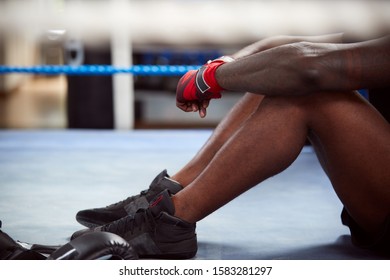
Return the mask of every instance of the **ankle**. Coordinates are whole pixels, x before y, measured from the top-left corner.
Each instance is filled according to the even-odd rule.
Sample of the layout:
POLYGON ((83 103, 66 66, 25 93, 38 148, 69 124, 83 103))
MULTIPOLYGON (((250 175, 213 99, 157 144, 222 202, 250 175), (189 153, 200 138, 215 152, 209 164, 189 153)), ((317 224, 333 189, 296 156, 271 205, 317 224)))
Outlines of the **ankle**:
POLYGON ((177 180, 173 178, 175 177, 165 177, 165 179, 166 179, 173 182, 182 186, 182 184, 177 180))
POLYGON ((171 197, 174 208, 174 216, 188 223, 195 223, 198 221, 192 217, 191 212, 188 208, 189 207, 183 207, 183 205, 178 197, 174 195, 174 196, 171 197))
POLYGON ((181 175, 180 173, 181 172, 177 173, 169 177, 169 179, 180 184, 183 188, 187 186, 189 184, 185 182, 188 180, 185 180, 185 175, 181 175))
POLYGON ((181 170, 172 176, 170 176, 171 179, 175 181, 180 183, 182 186, 184 188, 192 182, 199 174, 198 170, 188 167, 187 167, 182 170, 181 170))

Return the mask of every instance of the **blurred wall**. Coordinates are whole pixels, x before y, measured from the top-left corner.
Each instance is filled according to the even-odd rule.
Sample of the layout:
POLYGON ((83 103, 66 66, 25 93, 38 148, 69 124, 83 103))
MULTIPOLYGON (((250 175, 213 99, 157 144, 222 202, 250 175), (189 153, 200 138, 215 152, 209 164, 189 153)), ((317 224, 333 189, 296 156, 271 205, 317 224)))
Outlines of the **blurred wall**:
MULTIPOLYGON (((28 1, 14 0, 0 1, 0 64, 15 65, 60 64, 64 63, 63 38, 48 36, 48 30, 65 30, 67 36, 81 40, 88 49, 102 43, 110 45, 114 31, 120 31, 129 36, 133 64, 203 64, 206 59, 205 52, 212 50, 220 54, 229 53, 247 44, 268 36, 283 34, 316 34, 343 31, 362 34, 369 33, 383 25, 390 26, 390 1, 362 1, 252 0, 201 0, 197 1, 157 0, 32 0, 28 1), (191 59, 195 57, 193 62, 188 60, 189 52, 191 59)), ((72 104, 80 105, 81 111, 90 117, 94 114, 100 117, 101 109, 92 110, 93 101, 82 102, 77 99, 93 87, 84 82, 91 79, 79 77, 77 83, 72 83, 75 79, 63 76, 53 76, 14 74, 0 75, 0 128, 69 128, 69 89, 73 92, 72 104), (87 106, 93 111, 98 113, 88 113, 87 106)), ((196 114, 184 114, 174 106, 174 92, 178 78, 154 77, 134 77, 135 114, 138 127, 171 127, 215 126, 239 96, 232 95, 218 102, 213 102, 209 117, 201 121, 196 114)), ((98 104, 112 107, 112 103, 104 100, 98 104)), ((99 98, 96 93, 92 93, 90 98, 95 101, 99 98)), ((105 94, 111 89, 104 88, 105 94)), ((78 119, 86 120, 84 115, 78 119)))
MULTIPOLYGON (((62 128, 66 127, 66 114, 65 110, 66 92, 67 85, 65 77, 61 76, 49 77, 51 76, 39 76, 20 74, 8 74, 6 75, 0 75, 0 128, 36 129, 47 128, 62 128)), ((52 42, 44 40, 38 41, 16 35, 9 34, 1 37, 0 46, 0 64, 26 66, 40 64, 57 64, 61 62, 60 58, 61 56, 60 47, 52 42)))

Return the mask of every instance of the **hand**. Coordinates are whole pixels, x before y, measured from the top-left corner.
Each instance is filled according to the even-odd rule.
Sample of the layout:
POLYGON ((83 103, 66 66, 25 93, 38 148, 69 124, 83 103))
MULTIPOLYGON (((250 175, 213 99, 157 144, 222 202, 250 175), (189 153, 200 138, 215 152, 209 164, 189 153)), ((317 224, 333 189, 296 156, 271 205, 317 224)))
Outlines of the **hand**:
POLYGON ((204 65, 198 70, 191 70, 184 75, 179 81, 176 91, 176 106, 186 112, 199 112, 200 117, 203 118, 206 116, 206 110, 209 104, 210 99, 221 98, 221 91, 223 90, 218 84, 215 78, 215 70, 221 65, 227 62, 227 60, 221 59, 217 59, 204 65))
POLYGON ((207 114, 207 110, 206 110, 209 105, 210 100, 208 99, 207 101, 207 99, 200 102, 201 101, 192 101, 182 102, 176 101, 176 106, 182 110, 186 112, 197 112, 198 110, 200 118, 204 118, 207 114))

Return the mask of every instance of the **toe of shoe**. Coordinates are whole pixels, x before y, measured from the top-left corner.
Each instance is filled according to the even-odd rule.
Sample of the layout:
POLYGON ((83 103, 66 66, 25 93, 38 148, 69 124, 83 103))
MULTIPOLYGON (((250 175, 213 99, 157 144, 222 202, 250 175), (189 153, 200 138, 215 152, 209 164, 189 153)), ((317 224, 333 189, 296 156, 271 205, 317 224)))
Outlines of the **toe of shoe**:
POLYGON ((72 240, 76 239, 76 238, 92 232, 94 232, 90 229, 83 229, 78 231, 77 231, 72 234, 70 238, 70 240, 72 240))

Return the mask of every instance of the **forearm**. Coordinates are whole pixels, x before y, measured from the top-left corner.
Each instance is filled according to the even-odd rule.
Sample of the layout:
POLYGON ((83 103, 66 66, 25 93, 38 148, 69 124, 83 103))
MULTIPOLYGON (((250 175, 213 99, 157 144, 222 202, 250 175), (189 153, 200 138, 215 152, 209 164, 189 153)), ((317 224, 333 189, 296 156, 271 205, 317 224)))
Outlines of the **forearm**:
POLYGON ((334 90, 347 90, 388 85, 388 74, 390 70, 389 60, 390 52, 388 40, 377 40, 363 43, 349 44, 334 44, 300 43, 285 45, 254 54, 221 66, 216 73, 217 82, 225 89, 235 91, 247 91, 255 93, 270 95, 284 95, 305 94, 317 91, 334 90))
POLYGON ((284 45, 289 44, 306 41, 304 42, 323 43, 342 43, 344 39, 344 35, 341 33, 336 33, 334 34, 330 34, 314 36, 302 36, 282 35, 274 36, 263 39, 245 47, 242 49, 230 55, 229 56, 235 59, 243 58, 265 50, 284 45))
POLYGON ((309 92, 314 84, 315 71, 311 64, 314 64, 313 57, 318 55, 318 52, 313 52, 307 43, 294 43, 280 46, 248 56, 220 66, 216 72, 216 80, 221 87, 229 91, 245 92, 249 92, 267 95, 282 95, 305 94, 309 92))
POLYGON ((341 45, 336 45, 337 49, 328 52, 322 57, 317 58, 317 66, 314 66, 318 69, 318 83, 317 87, 321 90, 352 90, 366 88, 375 88, 388 87, 390 84, 389 74, 390 68, 390 37, 384 38, 358 43, 341 45), (324 75, 324 79, 320 78, 324 75))

